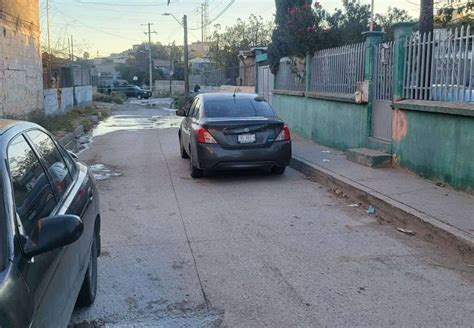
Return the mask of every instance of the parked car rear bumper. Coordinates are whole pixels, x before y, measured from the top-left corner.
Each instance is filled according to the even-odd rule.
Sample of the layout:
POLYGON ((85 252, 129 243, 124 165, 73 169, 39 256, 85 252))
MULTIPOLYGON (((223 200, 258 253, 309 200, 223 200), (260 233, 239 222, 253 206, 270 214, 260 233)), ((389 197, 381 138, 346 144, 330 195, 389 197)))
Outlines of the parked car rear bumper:
POLYGON ((289 165, 291 157, 291 141, 280 141, 273 143, 270 147, 264 148, 242 149, 225 149, 216 144, 197 144, 197 156, 195 164, 199 169, 209 170, 242 169, 265 167, 271 167, 275 166, 282 167, 289 165))

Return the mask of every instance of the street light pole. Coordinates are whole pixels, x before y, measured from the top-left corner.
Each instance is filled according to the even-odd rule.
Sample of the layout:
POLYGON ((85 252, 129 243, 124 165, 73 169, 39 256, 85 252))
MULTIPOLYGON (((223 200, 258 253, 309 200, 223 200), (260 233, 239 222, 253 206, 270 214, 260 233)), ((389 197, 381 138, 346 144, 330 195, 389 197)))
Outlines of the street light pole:
POLYGON ((184 15, 183 18, 184 38, 184 70, 185 94, 186 100, 189 96, 189 66, 188 45, 188 41, 187 20, 187 15, 184 15))
MULTIPOLYGON (((148 34, 148 43, 149 63, 149 79, 150 91, 153 92, 153 64, 151 46, 151 34, 155 34, 158 32, 154 31, 152 33, 151 29, 151 25, 153 25, 153 23, 147 23, 146 25, 148 25, 148 32, 145 32, 145 34, 148 34)), ((145 25, 145 24, 141 24, 144 25, 145 25)))
POLYGON ((185 90, 185 94, 186 100, 189 96, 189 64, 188 45, 188 41, 187 20, 187 15, 183 16, 182 22, 179 21, 173 14, 169 13, 165 13, 162 15, 166 16, 170 16, 172 17, 183 27, 184 31, 184 76, 185 90))

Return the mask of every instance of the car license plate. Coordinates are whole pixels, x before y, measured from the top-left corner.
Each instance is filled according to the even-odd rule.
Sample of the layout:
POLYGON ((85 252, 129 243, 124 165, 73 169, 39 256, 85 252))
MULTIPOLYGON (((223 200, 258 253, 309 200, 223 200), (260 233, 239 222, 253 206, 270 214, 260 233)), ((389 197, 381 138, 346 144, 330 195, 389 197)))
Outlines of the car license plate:
POLYGON ((256 135, 254 134, 241 134, 239 135, 238 136, 238 143, 246 144, 249 143, 254 143, 256 140, 256 135))

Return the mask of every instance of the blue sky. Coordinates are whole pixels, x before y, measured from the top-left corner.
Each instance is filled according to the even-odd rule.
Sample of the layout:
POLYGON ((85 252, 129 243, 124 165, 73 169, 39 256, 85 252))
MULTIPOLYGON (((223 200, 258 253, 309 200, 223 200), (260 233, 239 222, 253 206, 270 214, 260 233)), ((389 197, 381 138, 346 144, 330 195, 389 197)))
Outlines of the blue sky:
MULTIPOLYGON (((171 43, 175 40, 177 44, 182 44, 182 29, 172 17, 161 15, 166 12, 170 12, 180 19, 184 13, 188 15, 189 35, 190 42, 199 40, 201 35, 199 28, 201 19, 198 9, 203 0, 171 0, 170 6, 166 7, 166 0, 49 0, 51 35, 52 44, 57 48, 66 49, 68 36, 73 34, 76 53, 87 51, 93 56, 102 56, 130 48, 134 44, 144 42, 148 38, 144 33, 146 27, 141 25, 149 22, 154 23, 153 30, 158 33, 152 35, 153 40, 166 44, 171 43)), ((231 25, 239 18, 244 19, 253 13, 272 20, 275 11, 274 0, 235 0, 231 6, 212 24, 231 25)), ((390 4, 409 10, 414 17, 419 7, 416 0, 401 0, 397 1, 383 0, 375 0, 375 12, 384 12, 390 4)), ((215 18, 232 0, 209 0, 209 13, 210 19, 215 18)), ((40 4, 43 42, 46 37, 46 0, 40 0, 40 4)), ((341 0, 320 0, 321 5, 329 11, 341 6, 341 0)), ((365 3, 371 0, 360 0, 365 3)))

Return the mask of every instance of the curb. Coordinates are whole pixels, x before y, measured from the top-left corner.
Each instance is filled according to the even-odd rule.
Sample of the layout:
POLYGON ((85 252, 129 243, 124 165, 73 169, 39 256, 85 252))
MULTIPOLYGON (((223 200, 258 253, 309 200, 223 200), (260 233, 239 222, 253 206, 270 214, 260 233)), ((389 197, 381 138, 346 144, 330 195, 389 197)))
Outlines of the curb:
POLYGON ((78 140, 84 133, 84 126, 80 125, 72 132, 68 133, 63 137, 58 140, 58 141, 62 146, 68 150, 75 152, 77 151, 77 146, 78 140))
POLYGON ((424 236, 425 240, 433 242, 437 241, 443 241, 457 250, 465 257, 474 258, 474 237, 460 229, 449 225, 412 207, 391 198, 381 193, 360 184, 359 183, 330 170, 296 156, 292 156, 290 166, 294 169, 322 184, 330 188, 341 190, 351 198, 358 200, 366 207, 370 205, 375 206, 377 210, 383 217, 392 219, 406 227, 411 227, 417 230, 417 234, 424 236))

